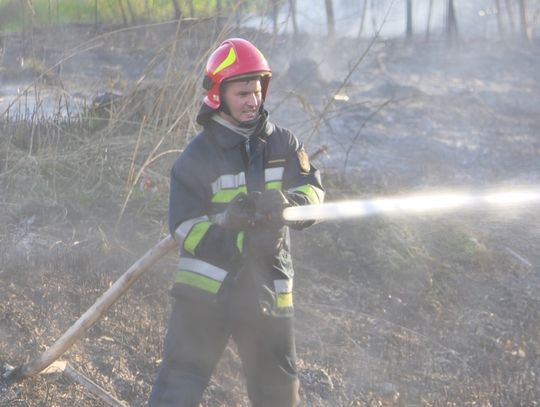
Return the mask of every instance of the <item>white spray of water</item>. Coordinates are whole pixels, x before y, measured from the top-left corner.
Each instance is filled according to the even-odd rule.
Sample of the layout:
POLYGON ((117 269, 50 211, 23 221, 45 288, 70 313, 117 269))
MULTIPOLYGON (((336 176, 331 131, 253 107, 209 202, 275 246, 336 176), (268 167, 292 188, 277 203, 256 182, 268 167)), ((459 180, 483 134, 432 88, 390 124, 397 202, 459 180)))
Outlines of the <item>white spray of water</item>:
POLYGON ((478 192, 454 191, 422 193, 409 195, 361 200, 352 200, 328 203, 317 205, 292 207, 284 209, 283 216, 288 221, 327 220, 350 218, 358 218, 376 215, 406 215, 410 216, 448 211, 454 211, 470 209, 489 210, 500 210, 529 205, 540 204, 540 187, 527 187, 529 188, 502 189, 478 192))

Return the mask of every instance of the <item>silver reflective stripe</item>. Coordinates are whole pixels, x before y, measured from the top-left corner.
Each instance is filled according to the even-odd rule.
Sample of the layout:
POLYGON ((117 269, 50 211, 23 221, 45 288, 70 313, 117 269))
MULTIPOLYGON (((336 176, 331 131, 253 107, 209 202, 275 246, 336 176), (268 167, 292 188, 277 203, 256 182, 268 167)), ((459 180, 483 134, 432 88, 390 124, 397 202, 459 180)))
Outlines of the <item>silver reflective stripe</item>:
POLYGON ((208 263, 198 259, 182 257, 179 262, 179 266, 180 270, 191 271, 208 277, 219 282, 223 282, 228 272, 220 268, 208 263))
POLYGON ((284 169, 284 167, 276 167, 274 168, 269 168, 265 169, 265 182, 277 181, 281 181, 283 177, 284 169))
POLYGON ((293 280, 291 279, 285 279, 283 280, 274 280, 274 284, 275 292, 279 294, 280 293, 288 293, 292 292, 293 286, 293 280))
POLYGON ((196 218, 190 219, 181 223, 176 229, 174 234, 175 239, 180 246, 182 246, 185 239, 195 224, 209 220, 208 216, 204 216, 196 218))
POLYGON ((223 189, 232 189, 237 188, 246 184, 245 177, 245 172, 241 172, 237 174, 228 174, 220 176, 217 180, 212 183, 212 189, 213 195, 223 189))

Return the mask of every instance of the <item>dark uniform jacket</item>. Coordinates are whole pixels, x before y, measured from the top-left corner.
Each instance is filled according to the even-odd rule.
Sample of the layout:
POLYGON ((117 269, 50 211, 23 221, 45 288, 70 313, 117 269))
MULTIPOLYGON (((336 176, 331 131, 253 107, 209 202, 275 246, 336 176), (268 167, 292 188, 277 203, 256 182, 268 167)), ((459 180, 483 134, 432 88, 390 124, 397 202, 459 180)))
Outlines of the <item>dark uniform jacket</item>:
MULTIPOLYGON (((270 314, 288 315, 292 310, 292 279, 294 274, 291 259, 288 227, 282 227, 282 244, 269 258, 253 259, 245 248, 248 244, 251 232, 237 232, 225 229, 212 221, 215 215, 224 211, 230 201, 239 194, 268 189, 281 189, 293 205, 317 204, 322 202, 324 197, 319 171, 310 164, 302 146, 291 132, 269 122, 265 111, 255 133, 248 141, 245 137, 212 120, 207 121, 203 131, 192 140, 173 166, 171 177, 169 212, 169 227, 180 248, 180 262, 172 295, 193 295, 217 298, 226 283, 244 268, 258 268, 251 271, 255 278, 261 309, 270 314)), ((306 223, 297 223, 296 228, 310 226, 306 223)))

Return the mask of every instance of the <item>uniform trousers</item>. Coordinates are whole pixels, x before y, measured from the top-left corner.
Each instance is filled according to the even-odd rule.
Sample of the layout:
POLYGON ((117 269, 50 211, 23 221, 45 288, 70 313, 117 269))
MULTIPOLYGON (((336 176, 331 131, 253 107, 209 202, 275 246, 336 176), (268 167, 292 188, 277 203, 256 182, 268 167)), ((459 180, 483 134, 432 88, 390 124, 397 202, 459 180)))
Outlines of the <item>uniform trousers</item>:
POLYGON ((149 399, 149 407, 197 407, 213 372, 231 336, 236 343, 246 380, 248 394, 252 407, 294 407, 299 404, 297 368, 292 316, 274 316, 263 313, 256 295, 253 280, 248 272, 244 272, 241 276, 225 287, 218 299, 210 299, 203 296, 178 294, 172 310, 165 340, 163 360, 149 399))

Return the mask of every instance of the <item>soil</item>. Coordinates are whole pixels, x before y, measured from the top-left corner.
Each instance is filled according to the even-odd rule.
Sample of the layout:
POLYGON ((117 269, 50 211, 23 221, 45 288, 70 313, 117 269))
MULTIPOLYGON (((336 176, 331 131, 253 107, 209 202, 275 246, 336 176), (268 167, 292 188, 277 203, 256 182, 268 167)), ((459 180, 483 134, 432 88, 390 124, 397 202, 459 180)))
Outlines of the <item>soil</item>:
MULTIPOLYGON (((540 217, 537 204, 501 212, 480 208, 463 212, 373 218, 321 223, 293 236, 295 267, 295 307, 301 393, 306 406, 537 406, 540 399, 540 217)), ((297 45, 289 38, 250 32, 233 32, 255 39, 275 69, 267 105, 275 122, 292 129, 305 144, 323 174, 329 201, 451 188, 482 189, 540 185, 540 44, 482 42, 458 43, 389 40, 376 42, 357 65, 370 43, 344 39, 334 43, 312 37, 297 45)), ((2 192, 0 218, 0 364, 21 365, 49 347, 133 263, 166 234, 166 209, 143 214, 130 210, 116 228, 117 202, 100 202, 97 209, 72 202, 23 202, 7 186, 7 172, 0 175, 2 192)), ((170 299, 167 295, 175 269, 176 255, 170 254, 142 279, 62 358, 129 406, 144 406, 160 361, 170 299)), ((85 26, 46 30, 33 37, 33 57, 49 68, 82 43, 89 49, 67 59, 44 86, 54 90, 60 78, 64 90, 88 100, 107 93, 127 94, 160 50, 164 39, 175 35, 171 27, 97 35, 85 26)), ((105 406, 82 387, 59 374, 36 376, 9 387, 0 381, 0 406, 105 406)), ((204 396, 203 406, 249 406, 237 353, 230 343, 204 396)), ((0 87, 23 83, 41 72, 20 71, 23 37, 4 38, 0 87)), ((206 30, 193 30, 180 47, 200 59, 212 42, 206 30)), ((166 68, 167 61, 159 61, 151 73, 157 84, 166 68)), ((166 202, 166 192, 155 189, 160 199, 166 202)))

